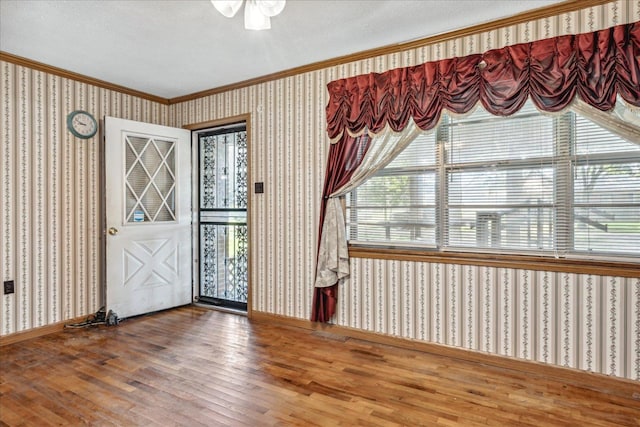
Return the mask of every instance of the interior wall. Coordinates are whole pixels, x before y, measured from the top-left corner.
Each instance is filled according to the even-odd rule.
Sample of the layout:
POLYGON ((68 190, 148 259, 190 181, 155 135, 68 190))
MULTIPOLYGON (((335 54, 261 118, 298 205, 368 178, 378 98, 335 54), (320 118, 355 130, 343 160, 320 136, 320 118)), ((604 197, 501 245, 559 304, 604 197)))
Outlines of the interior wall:
MULTIPOLYGON (((352 280, 342 287, 335 323, 345 326, 505 355, 635 379, 640 377, 640 280, 531 271, 364 259, 354 259, 351 264, 352 280)), ((415 49, 328 68, 202 98, 170 106, 172 125, 179 126, 248 113, 252 115, 251 144, 251 175, 254 182, 265 181, 265 194, 252 195, 252 302, 253 310, 309 320, 316 253, 318 212, 328 145, 325 129, 326 84, 335 79, 479 52, 512 44, 568 34, 594 31, 616 25, 640 20, 640 1, 619 0, 605 5, 516 25, 415 49)))
POLYGON ((632 379, 640 380, 640 278, 627 278, 452 264, 364 259, 356 258, 351 260, 351 282, 340 289, 336 323, 342 325, 374 332, 505 356, 540 362, 632 379))
POLYGON ((86 110, 99 120, 105 115, 166 125, 169 121, 169 106, 89 85, 0 60, 1 127, 0 146, 0 282, 15 280, 15 294, 0 295, 0 334, 5 335, 59 322, 96 312, 101 303, 100 274, 100 214, 99 135, 85 141, 73 137, 66 127, 67 114, 78 109, 86 110))
MULTIPOLYGON (((302 319, 309 319, 316 254, 318 213, 328 142, 325 131, 326 84, 334 79, 483 51, 505 45, 571 33, 594 31, 614 25, 640 20, 640 1, 621 1, 415 49, 315 71, 175 105, 167 106, 0 61, 0 234, 0 281, 15 280, 16 293, 0 297, 0 335, 6 335, 94 313, 100 306, 99 211, 98 137, 85 141, 73 138, 66 128, 66 115, 76 109, 86 109, 98 118, 107 115, 165 125, 179 126, 251 113, 251 181, 265 183, 265 194, 252 196, 252 309, 302 319)), ((640 280, 426 263, 357 259, 352 262, 353 279, 343 288, 335 322, 345 326, 567 366, 640 380, 640 280)))

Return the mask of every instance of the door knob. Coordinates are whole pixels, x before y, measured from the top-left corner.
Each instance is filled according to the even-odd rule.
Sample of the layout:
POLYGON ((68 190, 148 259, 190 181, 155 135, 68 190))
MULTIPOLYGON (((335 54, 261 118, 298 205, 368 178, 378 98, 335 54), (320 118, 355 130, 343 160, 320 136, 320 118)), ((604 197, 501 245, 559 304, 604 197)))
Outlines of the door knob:
POLYGON ((110 229, 109 227, 108 233, 111 235, 115 235, 119 232, 118 231, 115 227, 111 227, 110 229))

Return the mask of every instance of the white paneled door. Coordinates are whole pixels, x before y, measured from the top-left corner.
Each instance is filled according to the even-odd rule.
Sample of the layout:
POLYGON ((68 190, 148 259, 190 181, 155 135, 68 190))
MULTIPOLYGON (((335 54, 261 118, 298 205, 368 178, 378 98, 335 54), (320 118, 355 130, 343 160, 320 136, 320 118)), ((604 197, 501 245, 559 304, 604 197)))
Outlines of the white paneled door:
POLYGON ((191 272, 191 193, 190 132, 186 130, 114 118, 105 117, 106 258, 106 309, 111 310, 121 319, 190 303, 192 299, 191 272))

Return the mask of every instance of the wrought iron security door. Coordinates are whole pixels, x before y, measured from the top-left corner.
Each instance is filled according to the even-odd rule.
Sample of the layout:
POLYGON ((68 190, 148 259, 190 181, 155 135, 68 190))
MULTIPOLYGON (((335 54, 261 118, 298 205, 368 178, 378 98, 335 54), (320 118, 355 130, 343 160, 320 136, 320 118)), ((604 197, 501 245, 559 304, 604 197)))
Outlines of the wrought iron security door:
POLYGON ((198 137, 199 149, 199 200, 200 278, 199 301, 246 310, 247 304, 248 280, 247 267, 248 259, 247 198, 247 137, 245 124, 200 133, 198 137))

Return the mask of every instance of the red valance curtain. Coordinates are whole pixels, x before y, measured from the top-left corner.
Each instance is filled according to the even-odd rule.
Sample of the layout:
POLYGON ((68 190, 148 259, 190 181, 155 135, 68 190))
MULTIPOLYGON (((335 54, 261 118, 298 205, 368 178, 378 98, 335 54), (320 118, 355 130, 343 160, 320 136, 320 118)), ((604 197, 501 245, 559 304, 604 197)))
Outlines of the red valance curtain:
POLYGON ((456 113, 466 113, 479 101, 491 114, 504 116, 518 112, 529 96, 540 110, 555 112, 566 108, 577 94, 587 103, 601 110, 610 110, 614 105, 618 94, 630 104, 638 106, 640 102, 640 21, 586 34, 563 36, 491 50, 485 53, 425 63, 417 66, 395 69, 379 74, 375 73, 337 80, 328 84, 330 98, 327 108, 327 131, 330 138, 336 138, 346 129, 355 134, 366 127, 375 134, 388 124, 394 131, 401 131, 411 117, 423 131, 435 127, 444 108, 456 113))
MULTIPOLYGON (((479 101, 490 114, 506 116, 517 112, 529 98, 543 111, 556 112, 568 107, 577 95, 586 103, 602 111, 613 109, 618 95, 632 106, 640 107, 640 21, 586 34, 563 36, 491 50, 484 53, 424 63, 420 65, 337 80, 328 84, 330 98, 327 107, 327 131, 330 138, 342 137, 336 145, 354 142, 348 133, 357 134, 365 128, 376 134, 388 125, 396 132, 403 131, 410 118, 423 130, 431 129, 437 124, 444 109, 461 114, 468 113, 479 101)), ((353 164, 355 157, 343 156, 341 161, 331 154, 341 148, 332 146, 326 171, 323 201, 327 198, 333 187, 327 184, 342 174, 346 164, 353 164)), ((319 294, 336 296, 335 284, 332 288, 316 288, 312 316, 313 321, 328 321, 334 314, 336 303, 320 305, 319 294)), ((323 202, 321 214, 320 231, 325 206, 323 202)))

